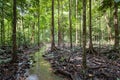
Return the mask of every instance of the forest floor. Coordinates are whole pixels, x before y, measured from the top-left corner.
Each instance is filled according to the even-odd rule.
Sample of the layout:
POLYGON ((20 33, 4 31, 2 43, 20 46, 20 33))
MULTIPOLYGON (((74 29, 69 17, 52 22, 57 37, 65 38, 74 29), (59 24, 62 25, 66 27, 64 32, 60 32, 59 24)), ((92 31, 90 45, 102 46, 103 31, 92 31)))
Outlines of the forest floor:
MULTIPOLYGON (((88 54, 87 55, 87 69, 85 70, 83 70, 82 61, 82 48, 78 47, 73 47, 73 49, 71 49, 67 47, 62 48, 58 48, 56 51, 52 51, 52 53, 49 49, 51 48, 48 48, 48 52, 47 50, 44 56, 43 54, 44 59, 48 60, 50 62, 54 73, 59 75, 60 73, 68 78, 68 80, 120 80, 120 51, 115 51, 109 46, 102 46, 102 48, 99 48, 95 47, 95 50, 100 53, 98 55, 88 54)), ((24 48, 20 49, 17 51, 18 59, 15 63, 9 63, 9 62, 11 59, 11 48, 7 46, 5 47, 0 48, 0 80, 26 80, 26 78, 30 75, 26 74, 26 73, 29 68, 30 68, 31 64, 30 60, 34 60, 29 56, 30 53, 34 53, 40 49, 41 48, 37 46, 33 48, 24 48)), ((43 46, 42 44, 41 46, 43 46)), ((48 45, 49 47, 49 44, 48 45)))
POLYGON ((82 62, 82 48, 78 47, 74 47, 73 49, 67 48, 69 47, 64 48, 60 48, 55 51, 52 51, 48 50, 45 55, 43 55, 44 58, 50 62, 53 69, 53 72, 57 74, 61 74, 67 77, 68 77, 69 80, 120 80, 120 51, 116 51, 112 50, 113 49, 109 46, 102 46, 102 48, 99 48, 95 47, 94 49, 98 52, 100 53, 98 55, 88 54, 87 52, 87 69, 85 70, 83 69, 82 62))
POLYGON ((32 57, 29 56, 30 53, 34 53, 39 50, 40 47, 37 46, 33 48, 20 48, 17 50, 17 54, 18 58, 14 63, 10 63, 12 55, 11 56, 12 50, 10 46, 3 46, 5 47, 1 47, 0 50, 0 80, 25 80, 28 76, 28 74, 26 74, 27 70, 31 67, 31 63, 30 61, 32 57))

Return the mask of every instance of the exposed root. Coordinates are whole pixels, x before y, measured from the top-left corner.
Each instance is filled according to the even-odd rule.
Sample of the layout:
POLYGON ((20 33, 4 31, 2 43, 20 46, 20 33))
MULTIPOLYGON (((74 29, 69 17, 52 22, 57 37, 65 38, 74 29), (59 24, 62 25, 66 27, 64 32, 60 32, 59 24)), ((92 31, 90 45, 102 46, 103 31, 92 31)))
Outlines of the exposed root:
POLYGON ((56 51, 59 49, 55 46, 51 48, 51 52, 56 51))
POLYGON ((89 49, 87 51, 88 54, 98 55, 98 53, 93 47, 89 47, 89 49))

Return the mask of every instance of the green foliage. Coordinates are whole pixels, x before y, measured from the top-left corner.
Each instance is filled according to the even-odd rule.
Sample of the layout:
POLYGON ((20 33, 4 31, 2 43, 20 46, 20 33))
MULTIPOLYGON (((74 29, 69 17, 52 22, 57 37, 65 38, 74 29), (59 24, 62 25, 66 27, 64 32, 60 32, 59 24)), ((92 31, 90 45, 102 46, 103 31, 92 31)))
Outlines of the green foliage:
MULTIPOLYGON (((17 43, 18 45, 31 44, 32 40, 31 42, 32 35, 34 38, 34 42, 37 43, 38 35, 38 30, 40 34, 39 35, 41 43, 42 41, 46 42, 50 42, 50 38, 51 22, 51 0, 22 0, 17 0, 17 43), (41 26, 38 26, 38 11, 40 11, 39 16, 40 21, 39 25, 41 26), (23 16, 23 24, 21 21, 23 16), (38 5, 38 1, 39 1, 39 7, 38 5)), ((113 29, 113 7, 114 1, 118 3, 120 2, 120 0, 104 0, 102 1, 98 0, 94 0, 96 1, 92 1, 92 20, 93 34, 93 38, 95 38, 95 36, 99 36, 100 32, 101 34, 102 32, 104 37, 108 37, 107 28, 106 29, 105 12, 107 15, 108 13, 110 17, 108 19, 112 22, 108 23, 111 25, 112 35, 114 31, 113 29), (109 9, 112 9, 111 12, 111 14, 109 13, 109 9)), ((2 20, 2 16, 1 9, 4 8, 4 15, 5 33, 5 43, 6 45, 10 45, 12 41, 11 36, 12 38, 12 17, 13 19, 12 12, 12 7, 13 5, 11 0, 0 0, 0 23, 2 20), (2 5, 3 3, 4 5, 4 6, 2 5)), ((69 42, 69 7, 68 0, 61 0, 60 3, 60 26, 62 29, 64 36, 64 40, 65 42, 69 42)), ((72 0, 72 26, 73 32, 72 37, 73 35, 73 41, 75 41, 76 27, 75 28, 76 22, 76 18, 75 14, 76 14, 75 8, 76 4, 75 5, 75 0, 72 0)), ((80 25, 82 25, 82 9, 83 9, 82 5, 82 1, 78 0, 78 33, 79 31, 78 36, 80 36, 79 32, 80 33, 82 33, 82 31, 80 31, 80 25)), ((55 17, 54 15, 55 19, 55 39, 57 43, 58 24, 58 5, 57 0, 55 2, 55 17)), ((87 3, 87 27, 88 25, 89 20, 88 15, 89 17, 88 11, 89 13, 89 8, 88 4, 90 3, 87 3)), ((0 38, 2 34, 1 28, 0 26, 0 38)), ((87 28, 87 34, 89 34, 88 29, 88 27, 87 28)), ((1 42, 1 38, 0 40, 0 44, 2 44, 1 42)), ((1 22, 0 25, 1 27, 1 22)), ((100 38, 101 40, 101 35, 100 38)))
POLYGON ((62 63, 66 58, 65 57, 61 57, 60 60, 62 63))

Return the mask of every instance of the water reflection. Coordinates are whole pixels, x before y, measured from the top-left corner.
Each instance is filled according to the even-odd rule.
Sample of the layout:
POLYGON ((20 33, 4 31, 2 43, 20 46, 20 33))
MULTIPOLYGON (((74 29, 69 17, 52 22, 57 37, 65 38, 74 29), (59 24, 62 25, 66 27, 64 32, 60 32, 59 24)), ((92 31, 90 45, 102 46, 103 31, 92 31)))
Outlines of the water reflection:
POLYGON ((44 54, 44 52, 46 49, 46 47, 43 47, 41 50, 33 55, 35 59, 35 61, 38 61, 33 65, 35 66, 31 68, 29 74, 30 72, 30 75, 27 80, 64 80, 64 79, 58 76, 53 73, 52 74, 52 70, 49 63, 43 59, 42 54, 44 54))
POLYGON ((37 76, 38 75, 31 75, 26 79, 29 80, 39 80, 37 76))

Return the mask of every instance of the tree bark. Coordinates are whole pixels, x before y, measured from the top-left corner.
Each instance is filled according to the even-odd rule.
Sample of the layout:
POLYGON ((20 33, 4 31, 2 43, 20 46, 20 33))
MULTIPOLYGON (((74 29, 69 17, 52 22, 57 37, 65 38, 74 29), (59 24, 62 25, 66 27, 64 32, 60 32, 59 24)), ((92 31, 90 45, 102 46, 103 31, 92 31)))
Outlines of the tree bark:
POLYGON ((60 19, 60 0, 58 0, 58 46, 61 46, 61 32, 60 19))
POLYGON ((82 24, 83 26, 82 21, 82 8, 80 12, 81 13, 80 22, 80 46, 82 46, 82 24))
POLYGON ((92 18, 91 15, 92 17, 91 12, 91 0, 89 0, 89 37, 90 41, 89 46, 90 48, 93 47, 92 40, 92 26, 91 22, 92 18))
POLYGON ((83 57, 82 55, 83 59, 82 64, 84 69, 86 69, 87 65, 86 64, 86 0, 83 0, 83 57))
POLYGON ((64 32, 63 21, 63 17, 64 19, 63 14, 63 7, 64 5, 62 0, 61 1, 61 9, 62 7, 61 12, 61 17, 62 15, 61 24, 61 41, 63 47, 64 45, 64 32))
POLYGON ((69 0, 69 24, 70 36, 70 47, 72 50, 72 26, 71 13, 71 0, 69 0))
POLYGON ((93 46, 92 39, 92 17, 91 12, 92 4, 91 6, 92 0, 89 0, 89 37, 90 41, 89 44, 89 48, 88 53, 94 54, 98 53, 94 50, 93 46))
POLYGON ((39 0, 37 1, 38 5, 38 46, 40 46, 40 1, 39 0))
POLYGON ((33 22, 32 29, 31 41, 32 44, 34 44, 35 40, 34 42, 35 30, 35 24, 37 23, 33 22))
POLYGON ((76 0, 76 47, 78 44, 78 26, 77 19, 78 15, 77 14, 78 10, 77 12, 78 6, 78 0, 76 0))
POLYGON ((114 24, 115 34, 114 47, 116 49, 118 49, 119 45, 119 34, 118 21, 118 6, 116 2, 114 2, 114 24))
POLYGON ((54 32, 54 0, 52 0, 52 19, 51 32, 51 51, 52 51, 56 49, 55 45, 54 32))
POLYGON ((1 38, 2 46, 6 45, 5 44, 5 32, 4 19, 4 1, 3 3, 4 0, 2 2, 1 14, 2 12, 2 14, 1 27, 1 38))
POLYGON ((13 0, 13 29, 12 33, 13 31, 12 36, 12 42, 13 40, 12 45, 13 45, 12 54, 12 61, 16 61, 17 57, 16 50, 17 50, 16 39, 16 25, 17 21, 16 17, 17 19, 16 6, 16 0, 13 0))

